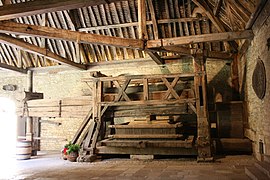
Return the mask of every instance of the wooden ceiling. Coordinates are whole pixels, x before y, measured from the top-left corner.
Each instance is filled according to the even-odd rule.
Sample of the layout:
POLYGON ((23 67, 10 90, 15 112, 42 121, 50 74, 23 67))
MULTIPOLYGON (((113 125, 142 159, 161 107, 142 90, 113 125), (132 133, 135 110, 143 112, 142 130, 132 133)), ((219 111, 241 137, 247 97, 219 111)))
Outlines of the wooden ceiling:
POLYGON ((54 66, 63 64, 82 69, 91 68, 91 64, 101 62, 121 60, 130 60, 150 57, 158 64, 164 63, 164 59, 168 59, 179 56, 203 52, 207 57, 230 59, 233 53, 237 53, 244 40, 253 38, 251 27, 254 22, 259 11, 262 7, 266 0, 163 0, 130 0, 126 1, 114 0, 36 0, 32 1, 18 0, 0 0, 0 67, 25 73, 27 68, 54 66))

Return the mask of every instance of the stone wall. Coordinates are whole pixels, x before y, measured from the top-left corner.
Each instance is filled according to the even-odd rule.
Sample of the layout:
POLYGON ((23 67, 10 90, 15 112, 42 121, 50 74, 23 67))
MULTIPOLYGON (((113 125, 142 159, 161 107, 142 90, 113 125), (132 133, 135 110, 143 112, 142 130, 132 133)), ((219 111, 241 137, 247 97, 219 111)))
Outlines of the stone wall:
POLYGON ((239 70, 240 78, 240 85, 243 96, 247 102, 248 110, 248 127, 245 132, 246 136, 250 138, 253 142, 253 151, 257 159, 261 159, 261 153, 259 153, 259 142, 263 143, 263 149, 264 153, 270 155, 270 113, 269 109, 270 105, 270 82, 268 78, 270 77, 270 52, 267 46, 267 39, 270 38, 270 17, 266 18, 262 23, 261 22, 261 18, 263 17, 259 16, 258 20, 261 24, 259 27, 258 23, 253 26, 253 30, 255 35, 247 52, 240 60, 240 66, 239 70), (266 71, 266 76, 267 80, 265 97, 261 100, 257 97, 252 86, 252 77, 258 58, 260 58, 264 63, 266 71))
MULTIPOLYGON (((151 59, 141 61, 132 61, 125 63, 118 62, 94 65, 87 71, 83 71, 66 68, 46 68, 36 69, 33 74, 34 75, 33 90, 35 92, 40 92, 44 93, 44 99, 56 99, 68 97, 73 97, 91 95, 87 85, 81 81, 82 78, 89 77, 90 72, 95 71, 99 71, 108 76, 116 76, 126 74, 138 75, 143 74, 151 74, 184 73, 193 72, 192 64, 192 60, 186 59, 179 61, 170 61, 168 64, 160 66, 156 65, 151 59)), ((41 118, 41 150, 60 150, 73 136, 80 125, 83 119, 73 118, 41 118)), ((225 93, 227 88, 230 86, 229 79, 230 70, 224 61, 209 61, 207 64, 208 72, 207 70, 209 84, 211 88, 215 86, 221 93, 225 93)), ((27 79, 26 75, 19 75, 12 73, 0 72, 1 77, 0 80, 0 86, 10 83, 18 85, 18 89, 14 92, 6 92, 1 89, 0 92, 0 96, 5 96, 16 100, 19 104, 23 98, 23 92, 26 87, 27 79)))

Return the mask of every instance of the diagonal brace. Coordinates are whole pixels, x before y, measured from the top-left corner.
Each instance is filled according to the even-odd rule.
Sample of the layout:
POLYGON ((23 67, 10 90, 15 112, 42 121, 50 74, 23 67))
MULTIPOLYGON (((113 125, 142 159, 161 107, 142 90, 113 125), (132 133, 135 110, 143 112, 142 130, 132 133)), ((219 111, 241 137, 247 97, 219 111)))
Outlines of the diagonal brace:
POLYGON ((163 100, 167 99, 170 94, 172 94, 175 98, 179 100, 180 98, 179 96, 174 89, 174 88, 176 85, 180 77, 175 77, 172 83, 170 84, 166 78, 161 78, 164 83, 168 89, 163 98, 163 100))

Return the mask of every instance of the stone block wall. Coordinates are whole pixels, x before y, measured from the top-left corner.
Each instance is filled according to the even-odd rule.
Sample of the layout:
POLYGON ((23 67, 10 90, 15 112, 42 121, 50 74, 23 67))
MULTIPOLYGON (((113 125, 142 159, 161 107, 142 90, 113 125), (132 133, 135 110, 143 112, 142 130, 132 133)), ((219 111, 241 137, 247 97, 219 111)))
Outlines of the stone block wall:
MULTIPOLYGON (((52 68, 46 68, 36 69, 33 74, 34 75, 33 84, 33 92, 40 92, 44 93, 44 99, 59 99, 67 97, 88 96, 90 95, 90 91, 87 85, 80 80, 83 78, 89 77, 90 72, 95 71, 99 71, 108 76, 115 76, 127 74, 135 75, 150 74, 185 73, 193 72, 192 63, 191 59, 186 59, 178 61, 172 61, 165 65, 159 66, 154 63, 150 58, 142 61, 130 60, 130 62, 124 64, 120 62, 93 65, 89 70, 85 71, 75 70, 67 68, 56 67, 52 68)), ((64 144, 71 140, 83 119, 75 118, 41 118, 41 150, 58 150, 60 151, 64 144)), ((215 87, 220 90, 221 93, 226 92, 226 88, 230 86, 229 80, 230 70, 224 61, 212 61, 207 63, 207 67, 208 81, 211 87, 215 87)), ((23 91, 26 87, 27 83, 27 79, 26 75, 19 75, 12 73, 0 72, 1 77, 0 80, 0 87, 11 82, 19 86, 18 90, 11 92, 6 92, 0 89, 0 97, 5 96, 15 100, 20 104, 20 103, 24 96, 23 91)))
MULTIPOLYGON (((264 153, 270 155, 270 113, 269 109, 270 105, 270 83, 269 79, 270 75, 270 51, 267 45, 267 39, 270 38, 270 24, 269 9, 268 12, 268 16, 260 26, 255 25, 255 28, 253 28, 255 35, 247 52, 240 60, 240 78, 242 94, 247 102, 248 114, 248 127, 245 132, 246 136, 250 138, 253 142, 253 152, 257 159, 261 159, 261 155, 259 145, 260 142, 263 143, 263 149, 264 153), (261 100, 257 97, 252 86, 252 77, 258 58, 260 58, 264 63, 266 71, 266 78, 267 80, 265 97, 261 100)), ((259 16, 259 21, 263 18, 259 16)))

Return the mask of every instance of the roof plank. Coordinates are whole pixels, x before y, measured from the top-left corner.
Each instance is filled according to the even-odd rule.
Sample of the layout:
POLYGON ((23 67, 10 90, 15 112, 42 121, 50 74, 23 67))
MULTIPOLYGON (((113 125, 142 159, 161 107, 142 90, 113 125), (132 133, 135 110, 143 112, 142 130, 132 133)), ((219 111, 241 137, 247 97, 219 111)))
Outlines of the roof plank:
POLYGON ((0 43, 3 43, 28 52, 38 55, 43 56, 54 61, 56 61, 62 64, 64 64, 80 69, 86 69, 86 66, 81 64, 78 64, 62 57, 52 52, 45 48, 42 48, 26 42, 19 39, 14 38, 10 36, 4 34, 0 34, 0 43))
POLYGON ((120 1, 122 0, 69 0, 45 0, 47 1, 41 0, 37 0, 35 1, 30 1, 21 3, 13 4, 8 4, 0 7, 0 20, 7 20, 21 17, 25 16, 29 16, 33 15, 46 13, 51 12, 66 10, 75 9, 83 7, 92 6, 114 2, 120 1))
POLYGON ((0 63, 0 69, 2 69, 14 71, 19 72, 25 74, 27 74, 27 69, 20 68, 6 64, 2 63, 0 63))

